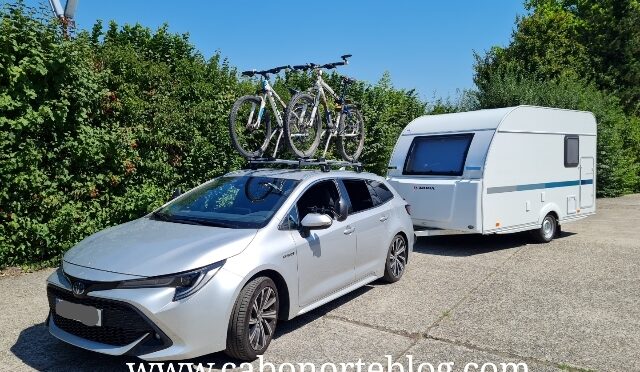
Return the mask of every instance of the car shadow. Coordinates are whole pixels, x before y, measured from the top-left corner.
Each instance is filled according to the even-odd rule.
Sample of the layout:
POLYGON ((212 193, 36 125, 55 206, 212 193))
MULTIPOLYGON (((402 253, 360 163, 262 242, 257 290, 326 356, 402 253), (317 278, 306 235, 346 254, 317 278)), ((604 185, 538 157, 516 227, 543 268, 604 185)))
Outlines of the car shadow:
MULTIPOLYGON (((447 235, 441 236, 419 237, 414 246, 414 253, 444 256, 459 257, 465 257, 524 246, 531 244, 537 244, 527 232, 519 232, 521 233, 487 235, 473 234, 447 235)), ((562 239, 576 234, 575 233, 563 231, 554 239, 562 239)))
POLYGON ((139 362, 136 357, 113 357, 77 348, 58 340, 49 333, 45 323, 40 323, 27 328, 21 331, 17 340, 9 350, 26 365, 36 370, 57 372, 68 371, 128 371, 127 362, 139 362))

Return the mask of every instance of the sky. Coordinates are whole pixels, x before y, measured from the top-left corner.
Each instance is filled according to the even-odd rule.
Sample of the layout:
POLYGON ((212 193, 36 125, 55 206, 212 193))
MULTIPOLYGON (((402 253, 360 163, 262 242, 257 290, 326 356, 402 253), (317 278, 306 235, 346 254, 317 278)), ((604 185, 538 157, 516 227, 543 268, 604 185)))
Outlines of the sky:
MULTIPOLYGON (((421 0, 407 1, 397 0, 383 1, 375 0, 273 1, 137 0, 78 0, 76 22, 78 27, 90 30, 96 20, 114 20, 120 24, 139 23, 154 29, 167 22, 172 32, 187 33, 195 46, 206 58, 218 52, 240 70, 264 69, 282 65, 311 62, 322 63, 338 61, 341 54, 353 54, 349 65, 339 70, 342 74, 373 83, 377 82, 385 71, 389 71, 394 87, 415 90, 425 99, 456 97, 458 90, 473 88, 473 52, 484 52, 494 45, 507 45, 510 39, 516 16, 526 13, 521 0, 421 0)), ((26 3, 37 3, 48 0, 27 0, 26 3)), ((60 0, 64 7, 66 0, 60 0)))

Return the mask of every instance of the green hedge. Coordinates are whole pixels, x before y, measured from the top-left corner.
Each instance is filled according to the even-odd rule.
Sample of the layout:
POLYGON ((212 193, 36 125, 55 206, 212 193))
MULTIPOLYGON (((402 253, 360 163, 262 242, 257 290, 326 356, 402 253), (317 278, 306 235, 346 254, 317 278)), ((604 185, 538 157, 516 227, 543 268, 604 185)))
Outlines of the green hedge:
MULTIPOLYGON (((194 48, 187 36, 169 33, 166 26, 154 31, 139 25, 119 27, 112 22, 105 30, 98 22, 91 33, 81 32, 69 40, 62 37, 59 25, 48 20, 46 15, 18 3, 0 9, 0 267, 10 265, 54 264, 63 252, 85 237, 101 229, 139 217, 166 201, 176 187, 189 188, 244 164, 230 145, 227 126, 229 110, 236 97, 256 91, 256 82, 239 79, 236 70, 218 56, 205 60, 194 48)), ((362 103, 367 125, 367 149, 363 156, 369 170, 384 174, 389 153, 398 134, 411 119, 424 113, 426 108, 414 92, 394 89, 386 75, 378 84, 356 83, 350 94, 362 103)), ((287 86, 302 88, 311 84, 309 75, 288 74, 276 83, 277 89, 287 97, 287 86)), ((334 74, 328 78, 335 85, 339 76, 334 74)))

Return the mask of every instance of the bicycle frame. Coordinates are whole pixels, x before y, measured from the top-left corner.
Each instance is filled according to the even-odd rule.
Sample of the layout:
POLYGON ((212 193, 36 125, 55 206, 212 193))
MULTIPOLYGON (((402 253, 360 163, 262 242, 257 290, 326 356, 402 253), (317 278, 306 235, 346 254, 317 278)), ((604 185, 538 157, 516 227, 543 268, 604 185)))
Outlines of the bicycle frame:
POLYGON ((344 89, 341 97, 326 83, 322 77, 322 70, 317 70, 317 78, 314 87, 318 94, 316 94, 314 105, 311 114, 312 119, 317 112, 320 103, 322 103, 324 107, 326 115, 325 121, 326 123, 326 129, 322 130, 321 137, 328 133, 328 136, 324 148, 322 158, 326 158, 326 154, 332 137, 338 135, 338 127, 340 118, 343 112, 348 112, 348 105, 345 105, 344 100, 344 89), (341 105, 341 110, 340 114, 336 115, 335 122, 334 124, 328 105, 326 92, 337 102, 341 105))
MULTIPOLYGON (((268 101, 276 117, 277 127, 271 134, 268 141, 271 142, 272 138, 278 133, 278 137, 276 143, 273 155, 274 159, 276 157, 279 146, 279 144, 284 133, 284 124, 281 112, 278 108, 278 101, 283 107, 287 107, 285 103, 275 91, 270 84, 268 79, 264 75, 261 80, 262 92, 258 95, 261 99, 260 107, 258 113, 258 117, 256 121, 255 127, 259 126, 268 101)), ((250 115, 248 123, 252 122, 253 111, 250 115)))

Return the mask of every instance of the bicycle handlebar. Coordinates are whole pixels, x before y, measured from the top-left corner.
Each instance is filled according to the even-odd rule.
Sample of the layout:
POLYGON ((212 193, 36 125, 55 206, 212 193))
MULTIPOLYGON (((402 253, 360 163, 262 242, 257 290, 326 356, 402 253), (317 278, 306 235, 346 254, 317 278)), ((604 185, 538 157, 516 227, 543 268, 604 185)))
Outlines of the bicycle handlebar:
POLYGON ((268 70, 264 70, 260 71, 254 69, 254 70, 243 71, 241 74, 242 76, 246 76, 250 77, 256 75, 261 75, 265 77, 270 74, 274 74, 278 73, 283 70, 287 69, 292 67, 290 65, 286 65, 284 66, 276 67, 268 70))
POLYGON ((297 65, 291 66, 295 70, 300 70, 305 71, 318 68, 325 69, 333 69, 339 66, 343 66, 348 64, 348 58, 352 57, 351 53, 341 56, 342 61, 338 62, 329 63, 321 65, 313 63, 309 63, 301 65, 297 65))

